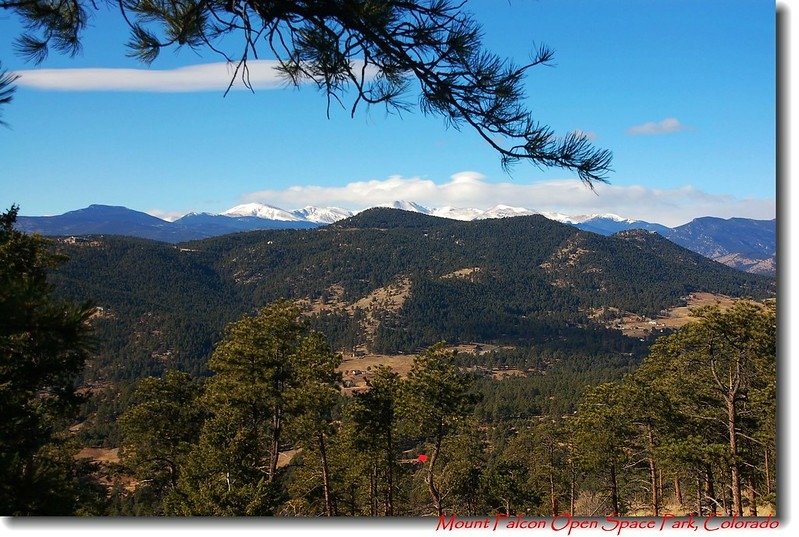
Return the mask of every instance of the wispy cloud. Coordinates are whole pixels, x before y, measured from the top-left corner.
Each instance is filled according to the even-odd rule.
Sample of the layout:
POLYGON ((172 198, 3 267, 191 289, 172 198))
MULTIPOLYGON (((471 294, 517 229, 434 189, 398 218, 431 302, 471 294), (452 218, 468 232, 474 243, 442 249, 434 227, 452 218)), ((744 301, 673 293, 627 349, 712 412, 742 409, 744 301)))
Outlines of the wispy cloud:
MULTIPOLYGON (((56 69, 39 69, 15 71, 20 77, 16 85, 43 90, 70 91, 119 91, 142 92, 187 92, 224 91, 234 77, 236 64, 223 62, 189 66, 165 70, 147 69, 93 68, 56 69)), ((278 62, 274 60, 251 60, 247 62, 249 82, 254 89, 274 89, 284 87, 287 83, 277 70, 278 62)), ((243 72, 239 71, 232 89, 247 89, 241 78, 243 72)))
POLYGON ((672 133, 682 131, 686 129, 686 126, 681 123, 677 118, 669 117, 657 122, 648 122, 630 127, 627 132, 631 135, 635 136, 646 135, 654 135, 672 133))
POLYGON ((570 215, 602 213, 615 213, 626 217, 676 226, 700 216, 766 218, 775 218, 776 204, 774 199, 753 199, 707 193, 693 186, 669 189, 654 189, 642 186, 597 185, 595 193, 576 180, 555 180, 525 184, 517 182, 488 182, 482 174, 465 170, 452 176, 449 181, 439 184, 429 179, 395 176, 386 179, 352 182, 343 186, 295 186, 281 190, 266 190, 244 194, 242 202, 260 202, 291 209, 308 205, 345 207, 351 209, 360 209, 400 199, 408 200, 432 207, 450 206, 486 209, 497 204, 520 206, 544 212, 558 212, 570 215))

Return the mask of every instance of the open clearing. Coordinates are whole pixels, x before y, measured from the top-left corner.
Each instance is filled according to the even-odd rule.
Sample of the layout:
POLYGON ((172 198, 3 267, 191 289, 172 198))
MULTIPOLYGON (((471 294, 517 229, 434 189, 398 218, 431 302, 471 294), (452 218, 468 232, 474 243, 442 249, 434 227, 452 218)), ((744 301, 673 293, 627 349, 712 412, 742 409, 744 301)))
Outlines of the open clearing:
POLYGON ((697 320, 691 310, 701 307, 718 305, 723 311, 731 307, 738 300, 727 296, 709 293, 692 293, 688 297, 686 306, 677 307, 667 311, 665 315, 654 318, 650 318, 634 315, 627 315, 618 320, 612 322, 609 326, 620 330, 628 337, 646 337, 654 331, 661 332, 667 329, 671 330, 680 328, 690 322, 697 320))
MULTIPOLYGON (((367 379, 371 378, 374 368, 379 365, 389 366, 403 378, 407 376, 413 364, 416 354, 365 354, 357 356, 350 356, 346 355, 338 369, 342 374, 344 385, 342 392, 347 395, 367 390, 367 379)), ((466 343, 457 345, 446 346, 444 350, 470 354, 483 354, 502 349, 510 349, 514 347, 480 343, 466 343)), ((503 370, 494 376, 499 379, 514 376, 524 375, 522 371, 510 370, 503 370)))
POLYGON ((88 447, 82 449, 75 455, 75 459, 90 459, 95 462, 102 463, 119 463, 119 448, 96 448, 88 447))

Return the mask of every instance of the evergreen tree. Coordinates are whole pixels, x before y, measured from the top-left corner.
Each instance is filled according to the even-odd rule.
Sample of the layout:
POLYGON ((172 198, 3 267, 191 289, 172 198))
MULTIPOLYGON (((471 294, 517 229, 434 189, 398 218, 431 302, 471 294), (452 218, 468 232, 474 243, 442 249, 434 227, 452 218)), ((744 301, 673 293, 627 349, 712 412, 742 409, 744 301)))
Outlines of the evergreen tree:
POLYGON ((72 455, 64 452, 62 432, 76 415, 82 398, 75 393, 75 381, 84 366, 90 345, 89 317, 95 309, 90 306, 61 303, 54 300, 46 275, 64 259, 51 252, 47 241, 38 236, 25 235, 14 229, 18 208, 13 206, 0 216, 0 417, 0 508, 5 515, 71 514, 75 508, 75 485, 72 455))
POLYGON ((487 497, 488 502, 494 509, 507 515, 513 515, 537 510, 541 503, 541 491, 533 486, 531 475, 531 463, 529 459, 520 457, 513 447, 505 450, 493 460, 486 470, 484 477, 484 493, 487 497))
POLYGON ((622 400, 622 411, 632 427, 632 436, 630 444, 635 452, 631 454, 631 459, 644 461, 649 491, 649 505, 652 516, 659 516, 662 503, 662 492, 660 484, 660 469, 658 452, 662 437, 674 433, 677 419, 666 396, 652 386, 643 371, 634 373, 624 378, 620 386, 620 396, 622 400))
POLYGON ((622 473, 629 458, 630 442, 634 435, 633 429, 624 411, 620 387, 618 383, 606 383, 595 387, 586 393, 578 408, 577 414, 571 422, 572 440, 580 465, 586 470, 603 477, 609 505, 609 514, 617 516, 625 512, 625 499, 622 493, 622 473))
POLYGON ((472 412, 477 396, 471 391, 472 379, 468 373, 461 372, 454 362, 454 354, 444 350, 443 344, 437 344, 417 356, 403 386, 401 411, 408 431, 412 434, 427 440, 430 453, 425 464, 424 478, 434 511, 440 516, 444 512, 443 497, 437 481, 437 464, 442 448, 444 438, 454 430, 462 420, 472 412))
POLYGON ((164 513, 162 501, 178 501, 168 496, 175 494, 181 471, 188 455, 197 442, 204 417, 204 412, 198 401, 202 392, 200 383, 185 373, 169 371, 160 379, 151 377, 143 379, 136 386, 133 403, 118 420, 122 437, 120 453, 122 462, 138 480, 137 495, 153 498, 147 507, 140 506, 138 514, 159 515, 164 513))
MULTIPOLYGON (((702 437, 699 446, 693 441, 694 450, 686 450, 686 454, 693 453, 692 459, 704 461, 705 496, 713 512, 719 503, 713 481, 713 463, 726 467, 728 474, 722 478, 729 481, 732 513, 742 517, 744 502, 742 493, 745 481, 750 492, 749 505, 751 514, 756 513, 755 469, 762 461, 759 454, 763 452, 765 459, 773 446, 776 372, 776 304, 770 302, 764 306, 742 300, 724 312, 717 307, 703 308, 696 312, 699 320, 686 326, 673 335, 659 339, 640 368, 668 398, 682 419, 695 424, 692 437, 702 437), (746 459, 757 454, 755 460, 746 459)), ((681 445, 678 438, 674 445, 681 445)))
MULTIPOLYGON (((398 400, 401 382, 399 375, 389 367, 379 366, 373 370, 373 375, 369 381, 369 390, 355 395, 353 401, 348 410, 348 415, 352 422, 353 430, 353 448, 365 459, 370 461, 370 473, 377 478, 379 468, 382 477, 383 515, 394 516, 395 481, 394 476, 397 471, 397 450, 398 400)), ((370 501, 373 516, 378 514, 377 507, 378 499, 376 493, 370 501)), ((378 488, 376 482, 370 490, 378 488)))
POLYGON ((487 447, 484 435, 484 428, 478 420, 472 417, 468 417, 458 423, 458 427, 444 439, 442 449, 442 470, 438 483, 443 496, 447 498, 451 512, 467 516, 479 516, 488 512, 484 479, 488 470, 487 447))
POLYGON ((315 331, 303 339, 293 357, 295 381, 287 396, 291 415, 288 424, 296 441, 297 446, 304 449, 305 459, 312 453, 317 457, 321 477, 325 516, 337 515, 328 455, 330 438, 336 431, 333 412, 341 396, 339 391, 341 379, 341 374, 335 370, 341 362, 341 356, 332 352, 324 337, 315 331))
POLYGON ((285 499, 284 483, 278 479, 278 458, 290 431, 300 447, 319 456, 325 501, 325 512, 331 516, 335 511, 327 458, 327 441, 333 431, 332 412, 338 398, 339 375, 335 370, 341 358, 332 353, 323 337, 317 333, 306 334, 306 324, 294 303, 282 300, 261 309, 253 316, 247 316, 227 326, 223 340, 217 346, 208 365, 216 374, 208 380, 201 402, 211 416, 203 424, 198 443, 188 456, 178 484, 182 502, 174 506, 174 513, 233 516, 274 514, 285 499))
POLYGON ((527 430, 520 432, 511 444, 520 458, 526 455, 530 470, 531 488, 538 491, 546 491, 546 498, 537 512, 541 515, 558 516, 566 510, 561 507, 565 502, 563 500, 568 499, 569 484, 571 476, 568 458, 569 454, 566 443, 567 435, 560 422, 553 419, 544 419, 527 430))

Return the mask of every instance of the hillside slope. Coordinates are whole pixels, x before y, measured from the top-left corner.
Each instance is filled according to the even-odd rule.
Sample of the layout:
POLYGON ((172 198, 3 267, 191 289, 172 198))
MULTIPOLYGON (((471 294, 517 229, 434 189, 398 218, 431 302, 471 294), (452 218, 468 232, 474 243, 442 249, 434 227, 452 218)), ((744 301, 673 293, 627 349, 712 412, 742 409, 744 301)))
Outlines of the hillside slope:
POLYGON ((630 230, 607 238, 537 216, 464 222, 390 209, 373 209, 333 225, 312 230, 260 231, 207 239, 175 246, 135 239, 105 237, 57 243, 72 259, 56 273, 59 293, 73 299, 92 299, 105 308, 104 333, 112 336, 113 345, 104 347, 108 368, 116 363, 131 376, 173 365, 200 372, 225 322, 281 297, 301 300, 307 307, 312 325, 324 331, 338 349, 363 348, 383 352, 412 352, 442 339, 451 342, 481 341, 525 346, 549 344, 569 348, 581 346, 626 353, 627 339, 591 320, 598 311, 629 312, 649 316, 680 303, 687 294, 699 291, 760 298, 773 294, 774 282, 768 278, 742 273, 682 248, 653 233, 630 230))

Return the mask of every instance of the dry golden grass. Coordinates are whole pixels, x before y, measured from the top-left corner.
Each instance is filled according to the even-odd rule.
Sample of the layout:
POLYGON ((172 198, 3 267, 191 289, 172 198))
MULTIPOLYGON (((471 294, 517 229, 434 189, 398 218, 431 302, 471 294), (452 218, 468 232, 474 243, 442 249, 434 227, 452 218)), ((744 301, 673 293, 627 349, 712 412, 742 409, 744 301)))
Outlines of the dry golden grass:
POLYGON ((450 351, 454 351, 460 354, 479 354, 491 352, 498 350, 505 349, 510 350, 516 348, 509 345, 498 345, 483 343, 464 343, 466 344, 450 345, 445 347, 445 350, 450 351))
POLYGON ((294 457, 294 456, 298 454, 301 450, 299 447, 298 449, 294 449, 282 452, 279 452, 278 457, 277 467, 282 468, 288 465, 294 457))
POLYGON ((665 315, 652 319, 634 315, 626 315, 619 321, 611 322, 610 326, 620 329, 626 335, 630 337, 645 337, 653 331, 657 331, 665 329, 677 329, 697 319, 692 310, 701 307, 718 305, 723 311, 729 308, 738 300, 724 295, 708 293, 694 293, 689 296, 686 306, 678 307, 667 311, 665 315))
POLYGON ((591 251, 584 247, 585 240, 582 236, 578 234, 567 240, 563 247, 551 255, 540 267, 549 273, 554 273, 561 269, 564 265, 575 266, 582 256, 591 251))
MULTIPOLYGON (((403 377, 407 376, 413 363, 414 355, 394 355, 368 354, 363 356, 353 357, 344 359, 338 370, 342 372, 358 370, 367 374, 378 365, 382 365, 389 366, 403 377)), ((344 374, 345 380, 349 377, 353 378, 353 373, 344 374)))
POLYGON ((376 316, 377 313, 390 312, 398 312, 402 307, 410 294, 411 288, 411 281, 407 276, 401 276, 388 285, 374 290, 365 296, 353 302, 349 303, 343 300, 344 289, 339 285, 334 285, 328 288, 328 297, 327 301, 303 299, 297 301, 306 316, 325 312, 343 312, 352 316, 359 311, 364 312, 364 319, 362 327, 366 335, 367 341, 371 341, 379 326, 379 321, 376 316))
POLYGON ((478 272, 479 273, 482 269, 479 267, 468 267, 466 268, 460 269, 447 274, 441 276, 441 279, 450 279, 454 278, 468 280, 472 280, 478 272))
POLYGON ((102 463, 119 463, 119 448, 91 448, 87 447, 80 450, 74 457, 76 459, 90 459, 95 462, 102 463))
MULTIPOLYGON (((412 366, 415 354, 366 354, 359 356, 349 356, 344 352, 344 358, 337 371, 347 372, 343 378, 352 380, 353 375, 351 371, 355 370, 363 372, 368 376, 370 370, 379 365, 384 365, 390 367, 403 377, 407 376, 412 366)), ((515 347, 480 343, 467 343, 463 344, 446 346, 443 350, 469 354, 476 354, 495 351, 501 349, 511 349, 515 347)))
POLYGON ((527 376, 527 373, 521 370, 517 369, 504 369, 502 370, 493 370, 491 375, 494 380, 504 380, 508 378, 523 377, 527 376))
MULTIPOLYGON (((349 353, 343 352, 344 359, 337 369, 342 374, 342 378, 346 385, 342 389, 343 395, 350 395, 363 391, 368 390, 367 381, 373 375, 373 371, 378 365, 388 366, 403 378, 407 376, 413 365, 415 354, 375 354, 371 353, 353 357, 349 353)), ((496 351, 502 349, 511 349, 515 347, 480 343, 467 343, 463 344, 446 346, 443 350, 467 354, 477 354, 496 351)), ((492 372, 493 378, 500 380, 507 378, 527 375, 524 371, 513 369, 497 370, 492 372)))

